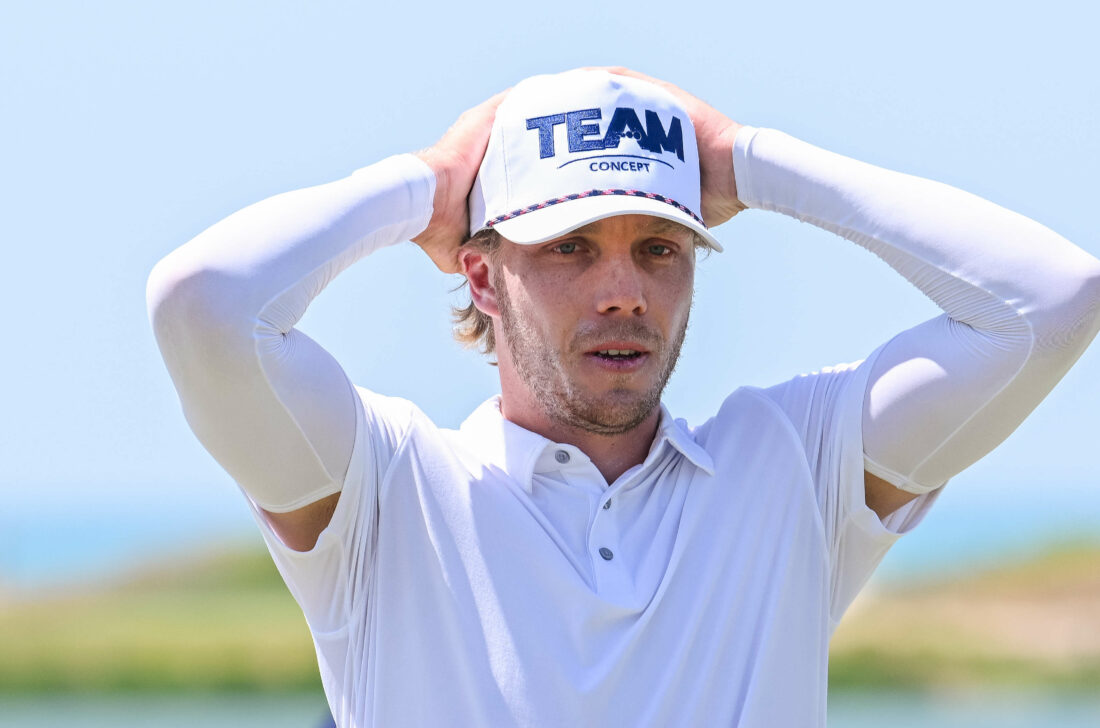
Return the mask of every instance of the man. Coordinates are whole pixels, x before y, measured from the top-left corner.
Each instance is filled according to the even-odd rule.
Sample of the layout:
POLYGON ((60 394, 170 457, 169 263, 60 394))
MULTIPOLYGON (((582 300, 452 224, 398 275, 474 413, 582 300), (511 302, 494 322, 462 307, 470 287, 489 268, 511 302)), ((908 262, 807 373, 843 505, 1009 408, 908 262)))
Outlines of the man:
POLYGON ((828 639, 844 611, 893 541, 920 521, 946 481, 1002 441, 1063 375, 1100 328, 1100 262, 1040 225, 955 189, 845 159, 771 130, 742 126, 672 86, 617 68, 534 77, 464 114, 432 149, 379 162, 335 183, 275 196, 219 222, 158 264, 149 281, 150 312, 159 344, 194 432, 246 492, 277 564, 310 624, 330 705, 339 725, 679 725, 824 726, 828 639), (769 389, 716 393, 716 416, 694 428, 659 405, 688 323, 697 246, 722 249, 709 230, 747 207, 778 211, 833 231, 875 252, 944 308, 944 315, 901 333, 861 362, 798 377, 769 389), (377 248, 408 239, 420 245, 445 272, 462 271, 472 295, 464 331, 497 356, 502 394, 481 406, 457 431, 438 429, 412 404, 352 387, 332 357, 293 327, 313 297, 340 271, 377 248))

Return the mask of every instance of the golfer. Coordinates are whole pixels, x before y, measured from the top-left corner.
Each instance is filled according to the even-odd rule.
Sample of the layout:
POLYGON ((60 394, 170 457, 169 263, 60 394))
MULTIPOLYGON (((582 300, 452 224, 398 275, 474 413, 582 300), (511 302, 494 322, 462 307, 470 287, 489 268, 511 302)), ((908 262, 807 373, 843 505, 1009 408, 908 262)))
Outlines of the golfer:
MULTIPOLYGON (((330 708, 339 726, 723 726, 797 728, 825 725, 828 643, 837 622, 892 544, 921 521, 946 482, 1006 438, 1062 377, 1100 328, 1100 262, 1041 225, 955 188, 844 158, 771 129, 742 126, 677 88, 622 68, 533 77, 465 113, 433 148, 380 161, 336 182, 274 196, 229 216, 160 261, 149 278, 149 310, 159 345, 194 433, 245 492, 275 561, 309 623, 330 708), (824 228, 871 251, 942 307, 943 315, 899 333, 859 362, 805 373, 771 387, 713 392, 713 417, 687 424, 660 404, 686 332, 698 250, 722 250, 711 229, 746 209, 773 211, 824 228), (444 271, 462 273, 471 305, 461 313, 457 334, 494 357, 501 390, 455 430, 439 428, 412 403, 355 386, 325 349, 294 328, 313 298, 344 269, 381 248, 411 239, 444 271)), ((403 302, 378 299, 373 317, 403 302)))

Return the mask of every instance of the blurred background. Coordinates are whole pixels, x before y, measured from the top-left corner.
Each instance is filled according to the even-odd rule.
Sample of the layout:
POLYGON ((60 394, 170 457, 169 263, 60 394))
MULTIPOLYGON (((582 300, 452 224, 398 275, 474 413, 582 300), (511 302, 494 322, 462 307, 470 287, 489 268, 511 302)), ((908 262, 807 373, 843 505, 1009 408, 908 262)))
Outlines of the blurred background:
MULTIPOLYGON (((1095 43, 1096 10, 1082 3, 948 2, 702 2, 426 4, 316 1, 40 2, 0 5, 0 235, 3 257, 0 303, 9 315, 0 366, 0 726, 318 726, 327 714, 305 622, 265 555, 240 493, 190 434, 152 338, 143 303, 146 276, 156 261, 229 213, 273 194, 337 179, 386 156, 430 145, 461 111, 528 75, 586 65, 621 64, 673 81, 746 124, 773 127, 851 157, 953 184, 1036 219, 1099 256, 1095 171, 1100 167, 1100 54, 1095 43)), ((1096 345, 1003 447, 950 483, 928 520, 895 547, 839 629, 832 648, 830 726, 1094 726, 1100 724, 1100 345, 1096 345)), ((720 397, 742 384, 767 385, 827 365, 861 359, 889 337, 938 311, 876 258, 832 235, 775 214, 750 210, 717 231, 728 252, 701 260, 691 332, 665 399, 673 412, 697 424, 712 414, 720 397)), ((441 425, 454 426, 497 389, 495 370, 450 340, 448 311, 455 284, 410 243, 387 249, 347 270, 314 304, 300 326, 334 353, 358 384, 414 400, 441 425)))

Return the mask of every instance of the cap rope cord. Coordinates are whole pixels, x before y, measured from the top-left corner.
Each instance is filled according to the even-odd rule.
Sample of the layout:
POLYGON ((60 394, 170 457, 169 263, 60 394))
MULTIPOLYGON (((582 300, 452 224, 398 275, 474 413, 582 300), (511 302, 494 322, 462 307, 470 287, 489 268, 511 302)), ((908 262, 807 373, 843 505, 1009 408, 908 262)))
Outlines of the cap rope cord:
POLYGON ((583 192, 562 196, 512 211, 487 221, 484 225, 491 227, 501 222, 513 219, 527 213, 542 209, 560 203, 600 195, 620 195, 649 198, 668 204, 683 212, 702 225, 702 219, 694 212, 684 205, 672 199, 657 193, 639 190, 621 189, 594 189, 583 192))

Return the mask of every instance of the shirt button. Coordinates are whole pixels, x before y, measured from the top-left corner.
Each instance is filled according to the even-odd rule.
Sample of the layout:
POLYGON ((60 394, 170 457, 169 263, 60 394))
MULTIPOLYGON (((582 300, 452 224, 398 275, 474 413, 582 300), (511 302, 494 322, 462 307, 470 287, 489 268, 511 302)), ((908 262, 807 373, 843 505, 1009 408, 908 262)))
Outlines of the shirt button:
POLYGON ((606 501, 602 507, 605 511, 611 507, 611 500, 609 499, 610 500, 606 501))
POLYGON ((558 463, 564 464, 569 462, 570 458, 569 453, 563 450, 558 450, 555 454, 555 458, 558 463))
POLYGON ((612 551, 604 546, 599 549, 599 553, 603 559, 608 561, 612 560, 614 555, 612 551))

